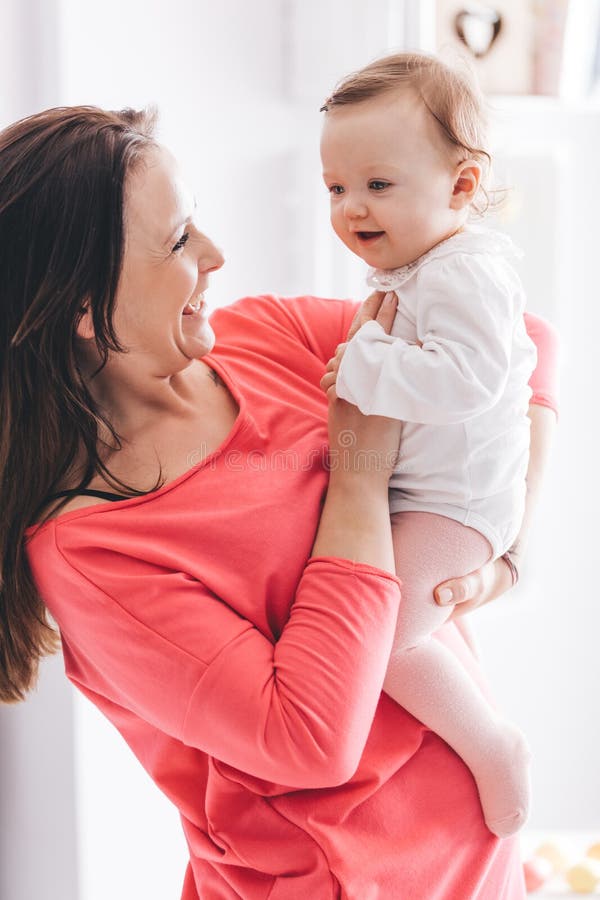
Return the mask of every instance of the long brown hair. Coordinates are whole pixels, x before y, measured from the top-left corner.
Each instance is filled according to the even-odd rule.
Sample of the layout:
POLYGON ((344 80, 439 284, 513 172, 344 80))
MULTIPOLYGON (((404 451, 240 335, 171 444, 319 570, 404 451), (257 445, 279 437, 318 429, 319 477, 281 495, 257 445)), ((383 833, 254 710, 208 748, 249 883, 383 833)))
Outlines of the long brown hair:
POLYGON ((441 138, 448 148, 467 158, 473 158, 481 164, 483 172, 482 183, 471 205, 474 211, 482 214, 492 205, 499 205, 496 200, 492 201, 491 195, 505 192, 486 190, 485 181, 489 175, 492 155, 484 148, 487 141, 487 117, 483 98, 473 73, 464 64, 464 68, 451 67, 436 57, 425 53, 403 52, 384 56, 342 79, 320 109, 325 112, 344 105, 356 104, 399 89, 410 89, 419 98, 435 121, 441 138))
POLYGON ((124 203, 127 175, 143 162, 144 154, 155 144, 153 134, 155 115, 152 111, 107 111, 87 106, 50 109, 21 120, 0 133, 0 702, 21 701, 36 681, 40 657, 57 650, 60 638, 50 624, 26 559, 25 529, 38 520, 50 494, 74 479, 78 489, 86 486, 96 472, 102 472, 108 481, 133 497, 142 494, 111 475, 101 459, 99 432, 108 429, 117 450, 122 445, 119 436, 97 407, 84 382, 76 353, 76 328, 86 307, 91 309, 101 371, 110 351, 122 352, 111 320, 122 263, 124 240, 124 203))

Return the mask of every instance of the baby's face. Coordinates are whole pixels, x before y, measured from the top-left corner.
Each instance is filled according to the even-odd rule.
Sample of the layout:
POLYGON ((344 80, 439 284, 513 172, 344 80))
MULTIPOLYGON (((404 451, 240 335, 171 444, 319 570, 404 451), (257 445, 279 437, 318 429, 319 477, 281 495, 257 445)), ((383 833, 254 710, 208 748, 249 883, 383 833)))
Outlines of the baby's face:
POLYGON ((456 166, 437 131, 435 124, 422 102, 406 89, 359 103, 335 108, 326 113, 321 144, 323 176, 331 198, 331 222, 336 233, 349 249, 375 268, 392 269, 412 262, 460 227, 456 209, 451 207, 456 166))

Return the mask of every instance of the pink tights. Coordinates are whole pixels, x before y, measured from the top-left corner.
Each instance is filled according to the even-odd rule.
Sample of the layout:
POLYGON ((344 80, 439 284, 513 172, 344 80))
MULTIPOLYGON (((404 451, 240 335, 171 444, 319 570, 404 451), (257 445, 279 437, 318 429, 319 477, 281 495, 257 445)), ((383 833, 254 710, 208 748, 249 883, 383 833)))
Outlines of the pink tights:
POLYGON ((384 691, 413 715, 443 738, 462 758, 475 778, 486 823, 491 832, 500 837, 508 836, 519 829, 527 817, 530 797, 529 776, 529 751, 524 737, 517 728, 494 712, 468 674, 451 652, 430 635, 449 618, 452 607, 439 607, 433 599, 433 588, 443 580, 476 570, 491 557, 490 544, 480 533, 449 518, 424 512, 399 512, 391 515, 396 569, 402 581, 402 595, 394 643, 384 685, 384 691))

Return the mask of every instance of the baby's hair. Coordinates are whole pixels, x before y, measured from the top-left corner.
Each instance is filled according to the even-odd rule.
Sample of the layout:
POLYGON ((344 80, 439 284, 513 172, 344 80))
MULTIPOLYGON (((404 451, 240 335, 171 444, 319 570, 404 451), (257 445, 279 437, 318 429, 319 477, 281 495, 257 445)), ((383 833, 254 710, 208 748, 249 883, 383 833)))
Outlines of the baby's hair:
POLYGON ((410 89, 422 102, 437 124, 439 133, 450 150, 458 150, 463 158, 473 158, 482 165, 482 183, 470 207, 482 216, 494 203, 484 185, 491 171, 491 154, 485 149, 487 124, 483 98, 476 81, 465 62, 464 71, 451 67, 435 57, 424 53, 402 52, 382 57, 342 79, 320 109, 326 112, 341 106, 360 103, 402 88, 410 89))

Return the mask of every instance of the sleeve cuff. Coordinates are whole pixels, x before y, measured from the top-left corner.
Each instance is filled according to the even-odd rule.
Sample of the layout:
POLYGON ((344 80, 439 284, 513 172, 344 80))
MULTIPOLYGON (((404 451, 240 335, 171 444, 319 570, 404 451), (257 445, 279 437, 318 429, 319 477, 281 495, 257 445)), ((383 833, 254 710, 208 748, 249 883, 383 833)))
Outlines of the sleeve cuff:
POLYGON ((349 574, 364 575, 370 575, 391 581, 401 587, 403 582, 393 573, 368 564, 343 558, 318 556, 320 557, 310 557, 305 568, 317 566, 322 566, 327 570, 334 568, 346 570, 349 574))
POLYGON ((552 410, 555 414, 558 422, 559 414, 557 404, 555 398, 549 394, 542 392, 534 392, 529 400, 530 404, 542 406, 552 410))

